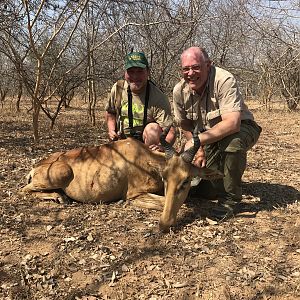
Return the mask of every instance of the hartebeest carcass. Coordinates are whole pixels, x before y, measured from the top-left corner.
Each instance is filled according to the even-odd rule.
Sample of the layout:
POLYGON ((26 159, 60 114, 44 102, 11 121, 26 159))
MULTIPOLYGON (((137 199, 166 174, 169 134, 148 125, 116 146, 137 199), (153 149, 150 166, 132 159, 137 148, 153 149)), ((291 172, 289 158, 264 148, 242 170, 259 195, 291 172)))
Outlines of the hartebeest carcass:
POLYGON ((64 152, 58 152, 39 162, 31 171, 28 176, 28 183, 21 191, 34 193, 43 198, 57 198, 57 193, 62 197, 66 196, 76 201, 86 203, 107 203, 122 199, 131 201, 135 206, 163 210, 159 223, 161 231, 168 231, 170 227, 175 224, 177 212, 187 197, 193 176, 209 179, 221 178, 222 174, 206 168, 197 168, 192 165, 192 160, 200 145, 199 137, 194 133, 194 146, 179 155, 172 146, 165 141, 167 130, 161 136, 161 144, 165 149, 165 153, 151 151, 147 146, 137 140, 130 138, 94 147, 84 147, 64 152))

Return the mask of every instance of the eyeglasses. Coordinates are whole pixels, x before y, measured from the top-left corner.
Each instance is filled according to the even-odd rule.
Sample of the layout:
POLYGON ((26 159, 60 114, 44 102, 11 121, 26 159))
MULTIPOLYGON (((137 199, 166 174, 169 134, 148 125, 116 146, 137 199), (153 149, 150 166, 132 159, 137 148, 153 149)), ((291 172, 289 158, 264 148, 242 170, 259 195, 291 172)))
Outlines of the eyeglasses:
POLYGON ((182 67, 182 69, 181 69, 183 73, 188 73, 191 69, 193 72, 197 72, 201 71, 201 65, 196 64, 196 65, 182 67))

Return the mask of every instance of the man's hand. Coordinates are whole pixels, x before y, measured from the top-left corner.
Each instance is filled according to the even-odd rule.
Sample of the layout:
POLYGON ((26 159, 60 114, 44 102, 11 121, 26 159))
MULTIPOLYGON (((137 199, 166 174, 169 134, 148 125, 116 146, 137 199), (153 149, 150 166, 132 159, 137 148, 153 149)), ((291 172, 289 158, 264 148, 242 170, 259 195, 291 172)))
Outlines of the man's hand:
POLYGON ((193 163, 195 166, 200 168, 205 167, 206 163, 206 160, 205 153, 202 147, 201 146, 195 155, 194 158, 193 163))
MULTIPOLYGON (((202 146, 201 146, 195 155, 193 161, 193 163, 195 166, 200 168, 205 167, 206 163, 205 152, 202 146)), ((194 146, 194 142, 192 137, 191 139, 189 139, 185 145, 184 150, 186 150, 194 146)))
POLYGON ((161 145, 151 144, 153 145, 149 145, 149 149, 153 151, 165 152, 164 151, 164 150, 162 146, 161 145))
POLYGON ((119 139, 119 137, 115 130, 111 130, 108 132, 109 138, 111 141, 115 141, 119 139))

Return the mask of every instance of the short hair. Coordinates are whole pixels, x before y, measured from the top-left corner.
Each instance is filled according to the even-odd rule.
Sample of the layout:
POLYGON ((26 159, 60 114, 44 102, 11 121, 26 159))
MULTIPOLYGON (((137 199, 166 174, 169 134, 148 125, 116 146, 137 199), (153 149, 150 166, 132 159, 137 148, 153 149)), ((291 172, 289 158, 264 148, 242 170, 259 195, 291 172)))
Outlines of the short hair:
POLYGON ((210 58, 207 51, 204 47, 198 47, 199 49, 206 61, 210 61, 210 58))
POLYGON ((181 59, 185 54, 185 53, 191 50, 191 49, 198 50, 204 59, 206 61, 210 61, 209 55, 208 54, 205 48, 204 47, 196 46, 192 46, 194 47, 190 47, 183 51, 182 55, 181 53, 181 59))

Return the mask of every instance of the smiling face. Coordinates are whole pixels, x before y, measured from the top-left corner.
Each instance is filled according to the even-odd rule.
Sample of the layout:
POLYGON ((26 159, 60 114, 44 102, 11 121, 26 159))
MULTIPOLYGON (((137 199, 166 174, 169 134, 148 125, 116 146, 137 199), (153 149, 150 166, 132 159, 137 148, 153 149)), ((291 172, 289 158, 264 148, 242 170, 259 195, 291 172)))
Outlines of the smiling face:
POLYGON ((184 51, 181 57, 182 73, 185 80, 189 85, 191 89, 195 91, 199 94, 201 94, 205 86, 209 73, 211 65, 211 62, 208 57, 205 57, 200 48, 196 47, 191 47, 184 51))
POLYGON ((128 83, 129 83, 131 91, 134 93, 138 93, 142 91, 145 86, 146 86, 149 74, 149 70, 148 68, 132 67, 128 69, 127 69, 125 73, 125 78, 128 83))

